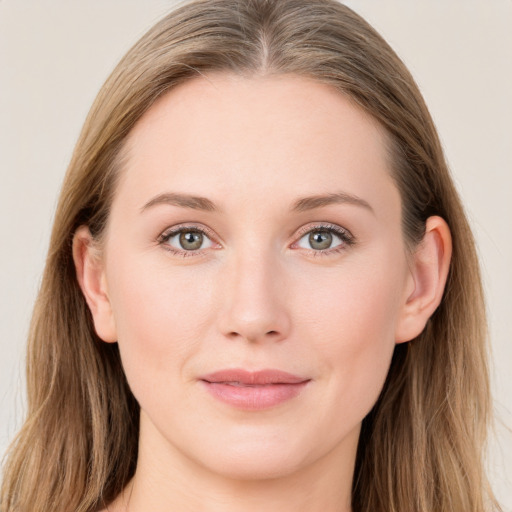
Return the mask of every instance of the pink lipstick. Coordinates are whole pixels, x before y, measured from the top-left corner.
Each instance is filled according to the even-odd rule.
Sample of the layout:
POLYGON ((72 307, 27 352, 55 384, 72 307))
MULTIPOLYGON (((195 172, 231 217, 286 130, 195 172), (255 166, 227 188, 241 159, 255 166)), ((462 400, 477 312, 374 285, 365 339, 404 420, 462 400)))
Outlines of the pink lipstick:
POLYGON ((200 377, 200 381, 213 396, 221 401, 243 410, 260 410, 270 408, 296 397, 304 388, 311 379, 300 377, 278 370, 270 369, 252 372, 241 369, 225 369, 200 377))

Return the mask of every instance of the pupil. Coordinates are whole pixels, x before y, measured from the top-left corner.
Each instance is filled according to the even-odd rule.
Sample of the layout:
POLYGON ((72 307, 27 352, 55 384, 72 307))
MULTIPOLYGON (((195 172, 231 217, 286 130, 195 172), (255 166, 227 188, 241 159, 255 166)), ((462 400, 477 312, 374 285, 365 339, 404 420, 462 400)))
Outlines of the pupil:
POLYGON ((320 250, 327 249, 331 246, 332 242, 332 234, 327 231, 317 231, 311 233, 309 237, 309 241, 312 248, 320 250))
POLYGON ((187 232, 182 232, 179 239, 181 247, 186 250, 193 250, 198 249, 202 246, 203 237, 202 233, 198 232, 189 231, 187 232))

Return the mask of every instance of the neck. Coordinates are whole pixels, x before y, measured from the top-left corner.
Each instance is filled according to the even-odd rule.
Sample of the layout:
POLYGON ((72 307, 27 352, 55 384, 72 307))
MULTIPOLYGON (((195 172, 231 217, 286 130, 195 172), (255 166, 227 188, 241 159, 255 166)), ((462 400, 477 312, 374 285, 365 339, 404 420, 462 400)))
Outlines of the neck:
POLYGON ((343 449, 326 455, 322 458, 298 469, 279 476, 251 479, 246 477, 239 479, 216 473, 189 458, 158 436, 145 436, 145 431, 154 427, 141 427, 141 437, 136 475, 117 501, 108 509, 112 512, 140 512, 148 510, 155 512, 186 512, 190 511, 219 512, 293 512, 351 512, 351 488, 359 428, 351 435, 343 449))

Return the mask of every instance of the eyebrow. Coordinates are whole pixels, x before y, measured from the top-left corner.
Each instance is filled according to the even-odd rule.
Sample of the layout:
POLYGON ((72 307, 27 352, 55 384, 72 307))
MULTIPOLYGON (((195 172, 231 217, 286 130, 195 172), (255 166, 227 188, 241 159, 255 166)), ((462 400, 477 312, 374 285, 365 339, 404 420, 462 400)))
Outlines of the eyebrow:
POLYGON ((141 213, 154 206, 164 204, 198 210, 211 211, 215 211, 218 209, 211 200, 203 197, 174 193, 164 193, 154 197, 141 208, 141 213))
POLYGON ((375 213, 370 204, 365 200, 354 195, 343 192, 339 192, 322 195, 318 195, 301 198, 296 201, 292 209, 294 211, 301 212, 334 204, 349 204, 362 207, 373 213, 375 213))
MULTIPOLYGON (((293 204, 292 211, 298 212, 302 212, 335 204, 349 204, 362 207, 374 213, 373 209, 367 201, 354 195, 342 192, 311 196, 300 198, 293 204)), ((154 206, 163 204, 204 211, 214 212, 219 210, 215 204, 207 198, 185 194, 171 193, 164 193, 156 196, 146 203, 141 209, 141 213, 154 206)))

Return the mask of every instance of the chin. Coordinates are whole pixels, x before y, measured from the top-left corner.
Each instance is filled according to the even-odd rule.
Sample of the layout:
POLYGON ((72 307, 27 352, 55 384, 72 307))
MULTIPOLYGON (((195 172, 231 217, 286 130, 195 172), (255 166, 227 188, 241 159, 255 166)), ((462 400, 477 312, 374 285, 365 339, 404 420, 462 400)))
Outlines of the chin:
POLYGON ((296 472, 301 468, 301 464, 297 457, 289 456, 275 453, 271 455, 261 450, 258 454, 236 453, 224 456, 222 460, 216 460, 209 470, 225 478, 242 481, 256 481, 277 479, 291 475, 296 472))
POLYGON ((231 430, 230 435, 204 439, 205 444, 195 446, 195 461, 210 471, 226 478, 243 481, 276 479, 294 474, 301 469, 317 459, 322 458, 324 453, 329 451, 329 446, 323 446, 306 434, 300 435, 299 429, 288 428, 285 433, 278 429, 273 431, 249 429, 242 433, 231 430))

